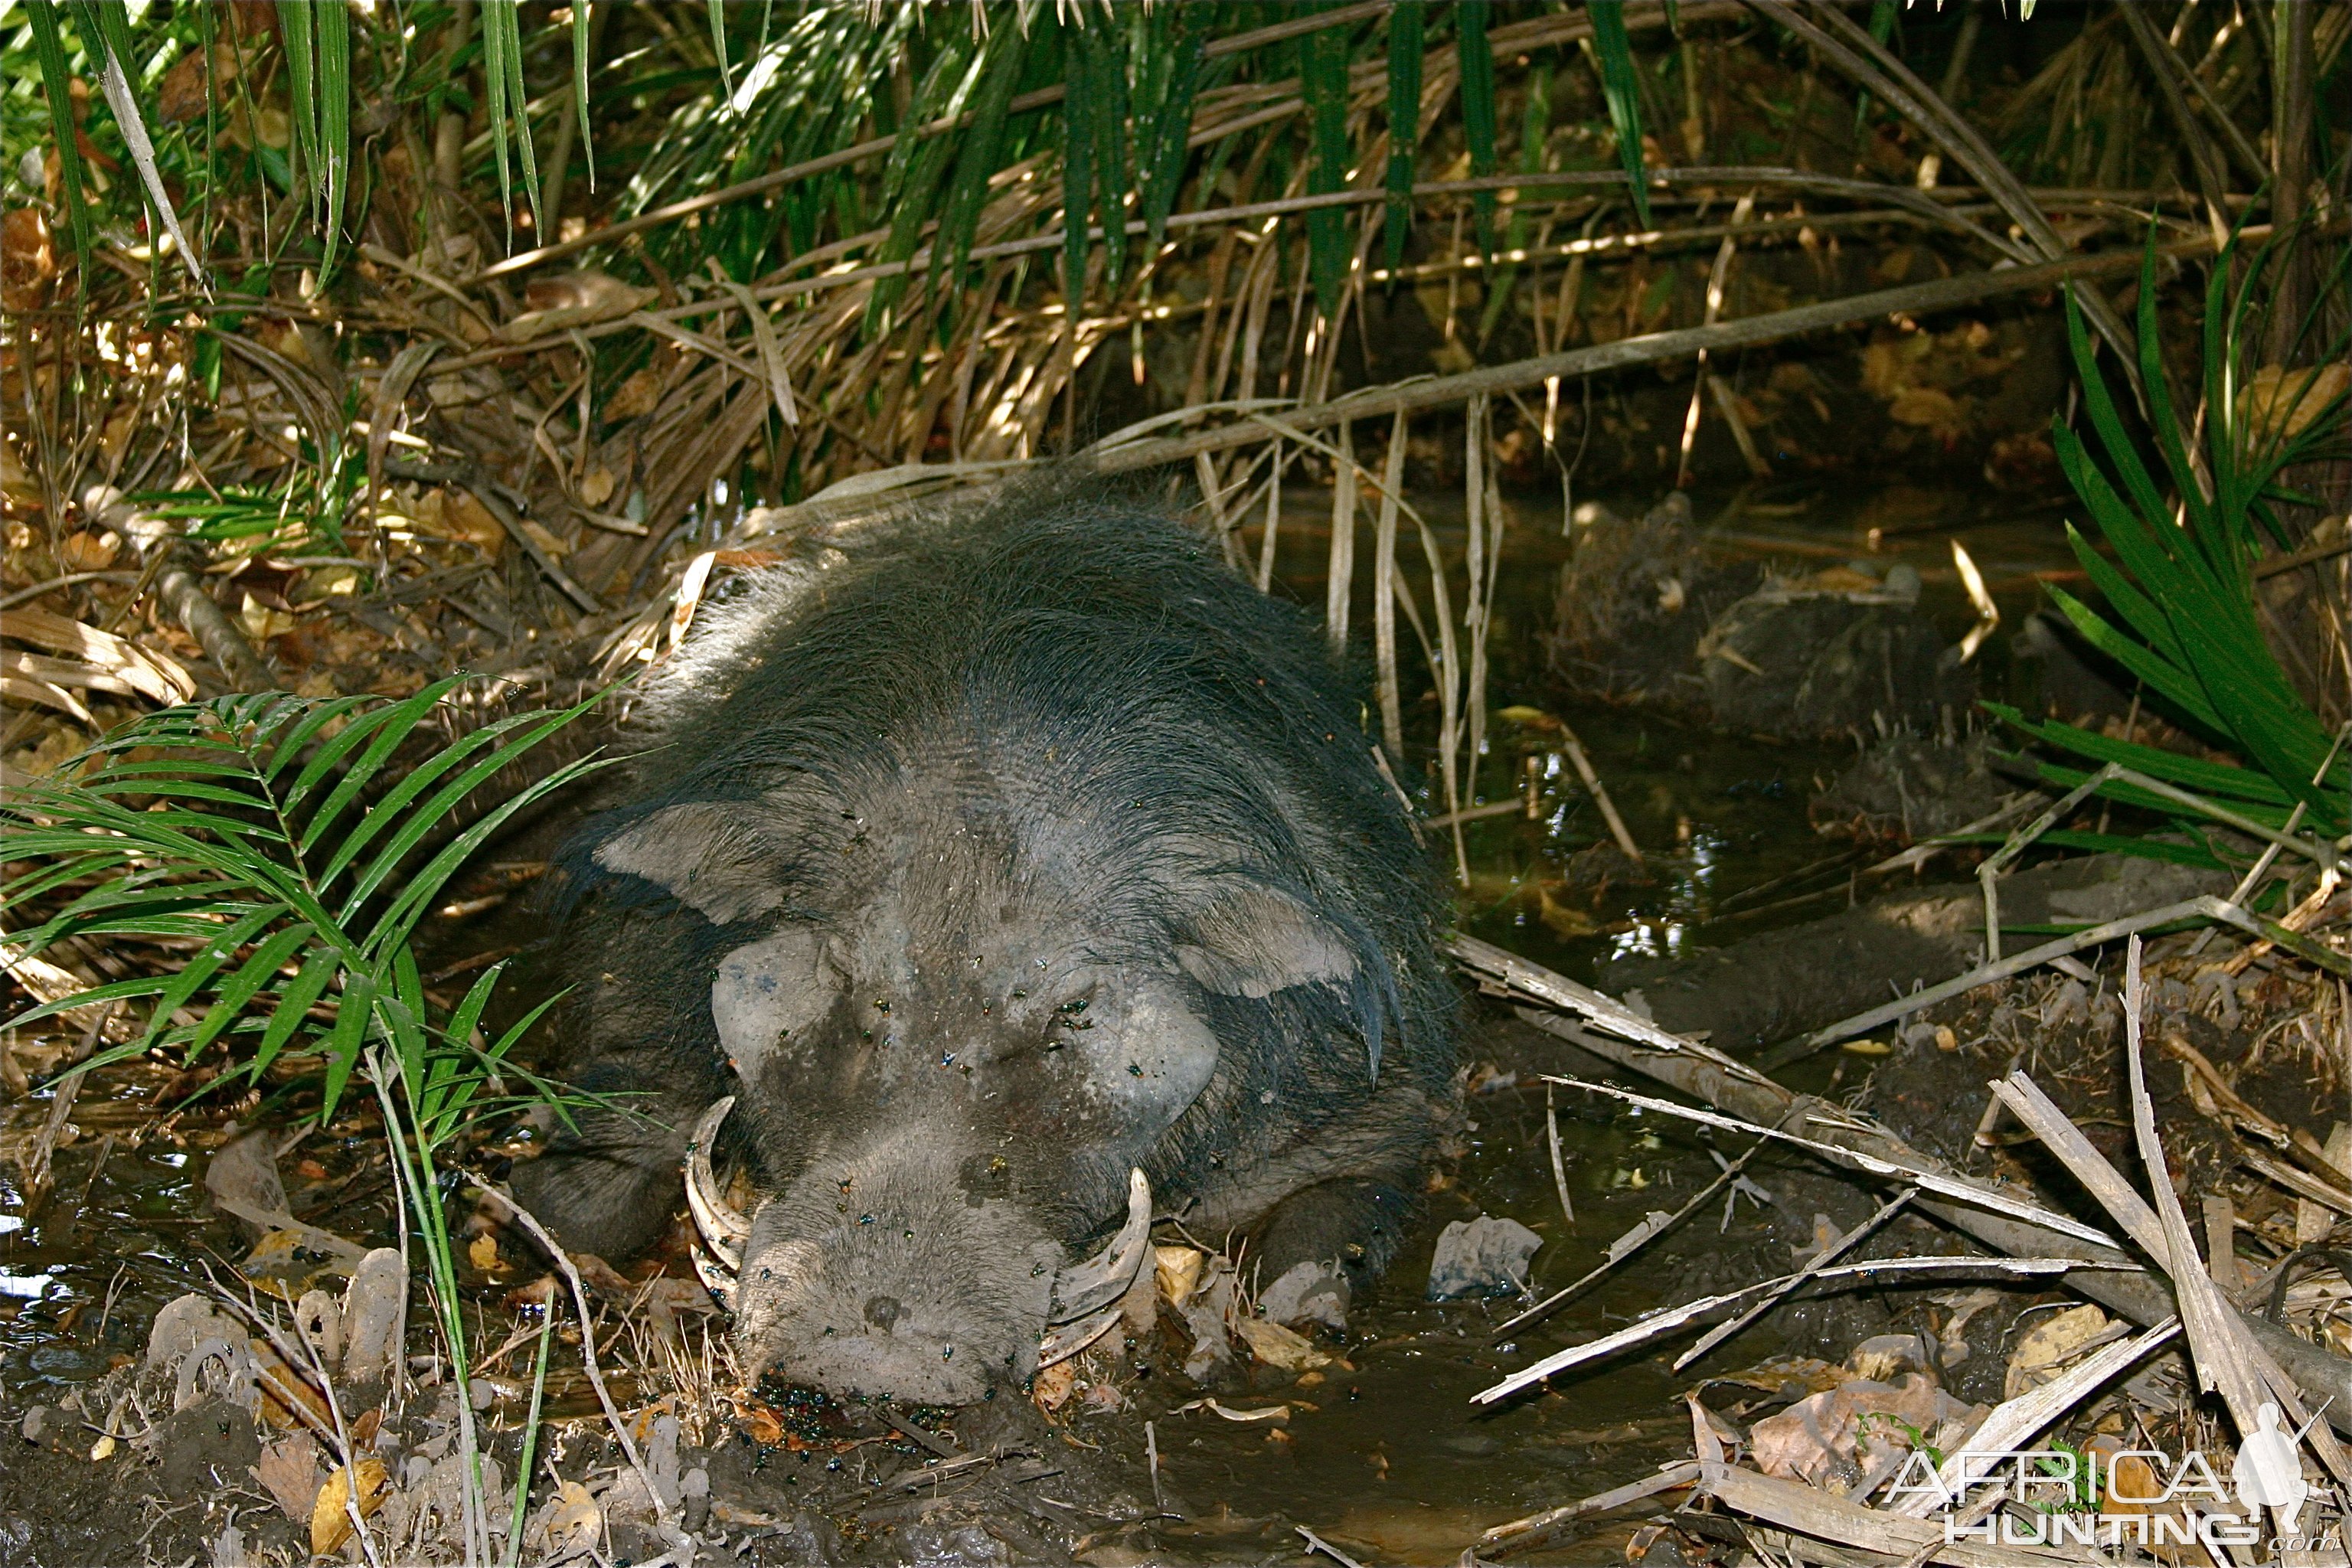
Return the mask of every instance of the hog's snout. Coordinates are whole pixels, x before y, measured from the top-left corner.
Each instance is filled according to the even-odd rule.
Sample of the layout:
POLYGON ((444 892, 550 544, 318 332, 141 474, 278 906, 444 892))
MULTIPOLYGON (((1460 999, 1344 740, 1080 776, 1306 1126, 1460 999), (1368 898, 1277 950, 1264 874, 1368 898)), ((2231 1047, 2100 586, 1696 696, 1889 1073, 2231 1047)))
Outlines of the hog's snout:
POLYGON ((751 1226, 736 1295, 738 1338, 748 1367, 836 1393, 883 1395, 924 1404, 962 1404, 983 1398, 993 1384, 1014 1385, 1034 1372, 1063 1250, 1034 1217, 1003 1198, 972 1203, 956 1179, 957 1159, 903 1131, 847 1157, 817 1163, 760 1208, 751 1226))

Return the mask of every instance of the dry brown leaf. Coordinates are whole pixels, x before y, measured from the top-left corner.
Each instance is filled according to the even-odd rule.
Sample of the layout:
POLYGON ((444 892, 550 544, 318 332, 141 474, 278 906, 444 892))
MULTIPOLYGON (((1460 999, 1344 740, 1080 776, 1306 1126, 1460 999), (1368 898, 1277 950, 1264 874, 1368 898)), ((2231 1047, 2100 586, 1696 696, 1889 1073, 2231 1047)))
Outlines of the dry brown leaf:
POLYGON ((532 281, 526 292, 526 310, 503 325, 496 334, 500 341, 514 342, 623 317, 658 300, 657 289, 632 286, 601 272, 587 270, 548 277, 532 281))
POLYGON ((360 1518, 371 1517, 384 1502, 388 1495, 386 1468, 379 1460, 363 1458, 356 1468, 356 1487, 352 1467, 339 1467, 319 1489, 309 1521, 313 1556, 323 1556, 336 1552, 354 1533, 350 1505, 355 1499, 360 1518))
POLYGON ((272 1428, 282 1431, 300 1430, 313 1424, 332 1425, 333 1415, 323 1396, 280 1358, 268 1342, 254 1337, 247 1342, 259 1377, 260 1391, 260 1417, 272 1428), (298 1403, 308 1414, 308 1419, 294 1407, 298 1403))
POLYGON ((320 1487, 316 1440, 308 1431, 299 1431, 263 1448, 257 1464, 251 1468, 251 1474, 287 1515, 298 1524, 311 1521, 320 1487))
POLYGON ((110 567, 119 555, 121 544, 121 537, 110 531, 81 530, 68 536, 63 542, 58 552, 59 565, 68 573, 104 571, 110 567))
POLYGON ((1914 385, 1902 387, 1890 401, 1888 414, 1895 422, 1926 429, 1946 443, 1957 442, 1968 433, 1970 421, 1965 405, 1948 394, 1934 388, 1914 385))
POLYGON ((1076 1390, 1079 1377, 1074 1361, 1064 1361, 1039 1372, 1032 1383, 1032 1400, 1040 1409, 1048 1413, 1057 1409, 1070 1399, 1076 1390))
POLYGON ((1300 1372, 1329 1364, 1333 1358, 1295 1331, 1260 1317, 1239 1318, 1233 1326, 1260 1361, 1286 1371, 1300 1372))
POLYGON ((591 467, 582 479, 579 489, 579 500, 590 508, 601 508, 613 495, 617 482, 613 471, 601 462, 591 467))
POLYGON ((409 514, 418 530, 433 536, 472 543, 494 560, 504 548, 507 531, 469 491, 456 487, 425 492, 409 514))
POLYGON ((603 412, 605 421, 615 422, 635 418, 651 411, 659 403, 664 377, 655 366, 648 366, 636 371, 625 379, 608 400, 603 412))
POLYGON ((11 311, 35 310, 46 302, 50 282, 58 271, 50 228, 44 215, 35 206, 11 208, 0 221, 0 308, 11 311))
POLYGON ((2254 372, 2239 395, 2239 420, 2254 445, 2262 446, 2298 435, 2320 416, 2329 403, 2352 388, 2352 366, 2339 362, 2317 367, 2266 365, 2254 372))
POLYGON ((1753 1424, 1748 1441, 1757 1465, 1765 1474, 1842 1490, 1867 1468, 1864 1449, 1872 1455, 1930 1439, 1949 1422, 1965 1425, 1982 1416, 1982 1407, 1962 1405, 1921 1374, 1910 1373, 1889 1384, 1857 1377, 1753 1424))
POLYGON ((572 545, 556 536, 542 525, 532 520, 526 518, 519 520, 520 528, 536 545, 551 558, 559 560, 571 551, 572 545))
POLYGON ((124 638, 35 606, 24 605, 10 610, 5 626, 6 635, 16 640, 76 658, 132 692, 168 705, 190 700, 197 690, 192 675, 169 655, 146 648, 124 638))
MULTIPOLYGON (((168 69, 156 90, 156 111, 160 119, 170 123, 181 123, 205 114, 207 104, 206 64, 205 53, 199 48, 184 55, 168 69)), ((231 44, 216 42, 212 52, 212 94, 225 109, 234 96, 233 86, 241 68, 237 51, 231 44)))

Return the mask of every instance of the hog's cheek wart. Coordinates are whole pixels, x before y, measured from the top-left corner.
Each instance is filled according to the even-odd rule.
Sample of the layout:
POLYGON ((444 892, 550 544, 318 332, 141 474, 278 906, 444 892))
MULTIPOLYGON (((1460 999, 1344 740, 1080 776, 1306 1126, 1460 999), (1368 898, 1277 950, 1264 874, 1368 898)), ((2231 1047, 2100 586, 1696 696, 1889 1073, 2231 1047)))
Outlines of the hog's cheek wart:
POLYGON ((761 1064, 784 1041, 821 1018, 832 999, 822 976, 818 937, 812 931, 794 928, 736 949, 720 959, 711 988, 711 1016, 722 1048, 747 1081, 756 1076, 761 1064))
POLYGON ((1086 1064, 1088 1096, 1115 1110, 1122 1130, 1163 1130, 1188 1108, 1211 1081, 1218 1060, 1219 1044, 1208 1024, 1171 992, 1140 986, 1102 1006, 1096 1027, 1076 1033, 1076 1046, 1086 1064))

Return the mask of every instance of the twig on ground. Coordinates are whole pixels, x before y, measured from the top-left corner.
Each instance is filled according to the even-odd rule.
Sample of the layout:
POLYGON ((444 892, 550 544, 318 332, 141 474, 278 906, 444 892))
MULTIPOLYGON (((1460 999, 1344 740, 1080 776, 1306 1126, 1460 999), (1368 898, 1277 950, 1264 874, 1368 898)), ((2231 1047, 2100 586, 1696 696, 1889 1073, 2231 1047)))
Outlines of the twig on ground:
POLYGON ((492 1199, 527 1230, 566 1279, 581 1322, 583 1368, 615 1440, 642 1482, 663 1525, 675 1528, 674 1511, 665 1499, 610 1394, 598 1366, 594 1344, 593 1316, 589 1308, 584 1283, 575 1264, 541 1223, 509 1194, 492 1186, 476 1189, 492 1199))
POLYGON ((1698 1479, 1700 1467, 1696 1460, 1671 1465, 1654 1474, 1576 1501, 1484 1530, 1475 1544, 1475 1549, 1496 1552, 1524 1551, 1549 1543, 1567 1525, 1664 1492, 1687 1488, 1698 1479))
POLYGON ((1771 1310, 1792 1291, 1818 1276, 1907 1205, 1919 1190, 1915 1186, 1904 1190, 1859 1224, 1827 1245, 1805 1268, 1726 1322, 1712 1329, 1672 1363, 1671 1371, 1679 1372, 1771 1310))
POLYGON ((1651 1240, 1671 1229, 1736 1182, 1765 1142, 1759 1140, 1726 1166, 1717 1178, 1672 1214, 1654 1213, 1612 1242, 1602 1262, 1581 1277, 1499 1325, 1492 1333, 1497 1339, 1545 1318, 1599 1279, 1651 1240))

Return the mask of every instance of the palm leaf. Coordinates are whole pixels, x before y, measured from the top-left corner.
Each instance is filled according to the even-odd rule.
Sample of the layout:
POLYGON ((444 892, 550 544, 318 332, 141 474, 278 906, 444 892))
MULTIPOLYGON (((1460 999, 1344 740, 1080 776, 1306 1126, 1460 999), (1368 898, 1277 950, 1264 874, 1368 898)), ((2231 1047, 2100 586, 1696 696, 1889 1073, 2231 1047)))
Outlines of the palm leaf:
POLYGON ((1203 83, 1208 37, 1197 7, 1161 7, 1156 14, 1155 26, 1172 26, 1174 33, 1156 102, 1140 131, 1144 140, 1138 155, 1140 218, 1146 226, 1145 255, 1157 255, 1180 186, 1188 153, 1195 99, 1203 83))
POLYGON ((1126 132, 1129 109, 1129 81, 1107 27, 1082 26, 1077 29, 1080 47, 1088 53, 1089 120, 1095 211, 1104 231, 1107 282, 1115 293, 1123 281, 1128 247, 1125 234, 1125 197, 1131 187, 1126 132))
POLYGON ((513 143, 512 164, 518 166, 536 233, 545 226, 539 210, 539 187, 535 153, 525 107, 527 100, 522 77, 518 0, 480 0, 478 14, 481 33, 488 115, 508 237, 511 240, 513 198, 509 143, 513 143))
POLYGON ((943 272, 951 288, 960 288, 980 215, 999 161, 1007 109, 1027 61, 1027 35, 1017 27, 997 28, 986 51, 986 68, 974 106, 974 124, 961 138, 932 247, 931 277, 935 286, 943 272))
POLYGON ((1063 273, 1066 319, 1075 323, 1084 295, 1088 252, 1092 178, 1094 97, 1093 61, 1078 26, 1071 25, 1063 29, 1065 85, 1063 166, 1064 230, 1063 273))

